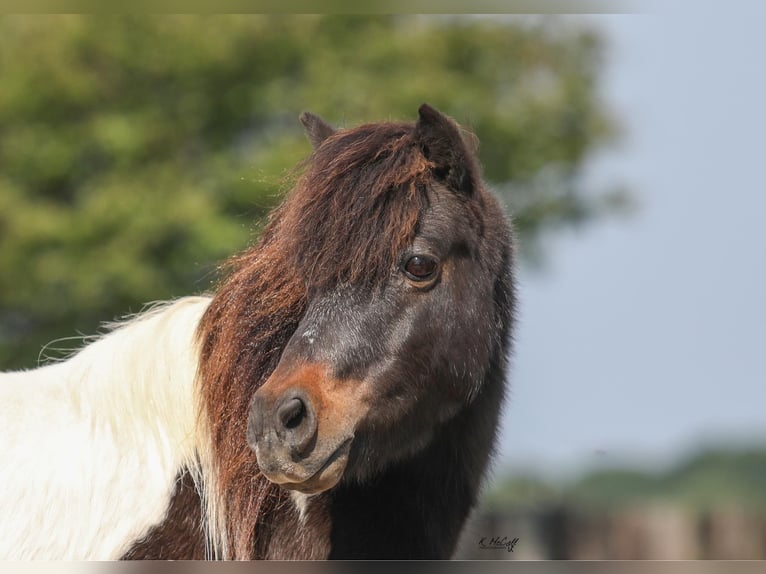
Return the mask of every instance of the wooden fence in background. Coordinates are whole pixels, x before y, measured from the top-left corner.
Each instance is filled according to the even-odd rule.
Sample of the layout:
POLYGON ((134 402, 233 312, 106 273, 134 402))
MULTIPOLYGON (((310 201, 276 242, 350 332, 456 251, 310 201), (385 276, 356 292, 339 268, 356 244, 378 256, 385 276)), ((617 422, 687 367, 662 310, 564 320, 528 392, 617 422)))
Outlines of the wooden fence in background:
POLYGON ((542 559, 599 560, 685 560, 702 559, 725 560, 739 559, 766 560, 766 515, 739 508, 721 508, 713 511, 699 512, 667 505, 649 505, 611 512, 586 511, 562 506, 518 510, 506 513, 476 513, 464 531, 454 558, 484 560, 533 560, 542 559), (501 544, 504 536, 506 540, 519 539, 510 552, 506 547, 486 548, 494 537, 501 544))

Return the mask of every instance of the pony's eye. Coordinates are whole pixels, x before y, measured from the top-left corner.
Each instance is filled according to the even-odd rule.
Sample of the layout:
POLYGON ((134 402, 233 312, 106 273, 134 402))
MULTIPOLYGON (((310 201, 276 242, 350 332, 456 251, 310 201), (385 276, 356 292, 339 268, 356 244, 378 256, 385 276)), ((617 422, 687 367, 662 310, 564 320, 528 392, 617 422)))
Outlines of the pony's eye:
POLYGON ((438 262, 435 258, 425 255, 414 255, 408 259, 404 267, 405 274, 411 279, 415 281, 426 281, 432 278, 436 273, 438 266, 438 262))

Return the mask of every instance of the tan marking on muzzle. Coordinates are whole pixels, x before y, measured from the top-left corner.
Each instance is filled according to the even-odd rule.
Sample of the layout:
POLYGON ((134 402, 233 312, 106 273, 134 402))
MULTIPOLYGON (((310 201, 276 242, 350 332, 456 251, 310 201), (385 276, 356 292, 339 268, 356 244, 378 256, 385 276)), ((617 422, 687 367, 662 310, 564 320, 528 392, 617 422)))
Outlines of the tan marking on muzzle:
POLYGON ((257 393, 269 404, 276 405, 285 394, 299 388, 305 393, 315 413, 317 424, 317 436, 315 445, 302 462, 291 461, 291 466, 299 471, 304 466, 312 466, 326 457, 329 463, 325 469, 300 482, 281 473, 264 473, 268 479, 287 488, 313 493, 328 489, 339 481, 344 471, 356 427, 369 411, 369 391, 363 381, 352 379, 339 379, 333 376, 330 366, 320 363, 300 363, 287 366, 281 363, 257 393))

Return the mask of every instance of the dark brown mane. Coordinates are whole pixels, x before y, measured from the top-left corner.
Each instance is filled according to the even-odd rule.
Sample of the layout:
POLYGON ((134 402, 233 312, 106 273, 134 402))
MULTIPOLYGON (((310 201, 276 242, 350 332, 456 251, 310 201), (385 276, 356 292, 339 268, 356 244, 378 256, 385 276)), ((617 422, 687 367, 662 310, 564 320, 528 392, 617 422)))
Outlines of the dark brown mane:
POLYGON ((202 345, 199 379, 202 403, 211 433, 220 502, 224 505, 230 558, 265 558, 270 536, 268 514, 285 501, 286 494, 259 474, 256 457, 245 441, 250 399, 277 366, 281 352, 295 330, 305 310, 311 288, 340 283, 376 282, 389 275, 403 247, 412 240, 427 200, 425 191, 433 165, 424 157, 413 137, 414 124, 389 123, 367 125, 333 134, 320 145, 306 164, 305 171, 283 205, 274 212, 257 246, 228 262, 226 277, 201 322, 199 332, 202 345))
POLYGON ((388 275, 399 251, 413 237, 418 217, 425 203, 425 185, 429 178, 432 165, 421 153, 413 137, 413 125, 401 123, 363 125, 353 130, 341 131, 326 139, 309 160, 306 171, 282 209, 277 212, 276 232, 294 260, 295 271, 307 273, 303 278, 310 287, 343 282, 374 281, 388 275))

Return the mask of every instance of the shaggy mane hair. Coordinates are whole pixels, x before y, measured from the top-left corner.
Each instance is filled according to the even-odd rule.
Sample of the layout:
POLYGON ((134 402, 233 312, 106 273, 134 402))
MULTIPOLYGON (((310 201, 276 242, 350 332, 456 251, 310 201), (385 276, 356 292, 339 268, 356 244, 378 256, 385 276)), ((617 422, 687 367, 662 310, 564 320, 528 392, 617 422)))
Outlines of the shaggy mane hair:
POLYGON ((288 199, 273 213, 257 246, 230 260, 224 268, 227 275, 199 325, 201 345, 199 388, 206 423, 210 430, 214 483, 206 489, 208 520, 212 522, 211 543, 224 558, 245 559, 265 557, 272 531, 267 517, 289 500, 289 495, 260 475, 255 455, 245 441, 250 399, 276 367, 282 350, 294 332, 306 308, 308 297, 313 290, 343 283, 380 284, 398 263, 399 252, 414 239, 420 216, 427 205, 426 184, 433 179, 433 165, 417 146, 412 123, 368 124, 331 135, 315 150, 288 199))

